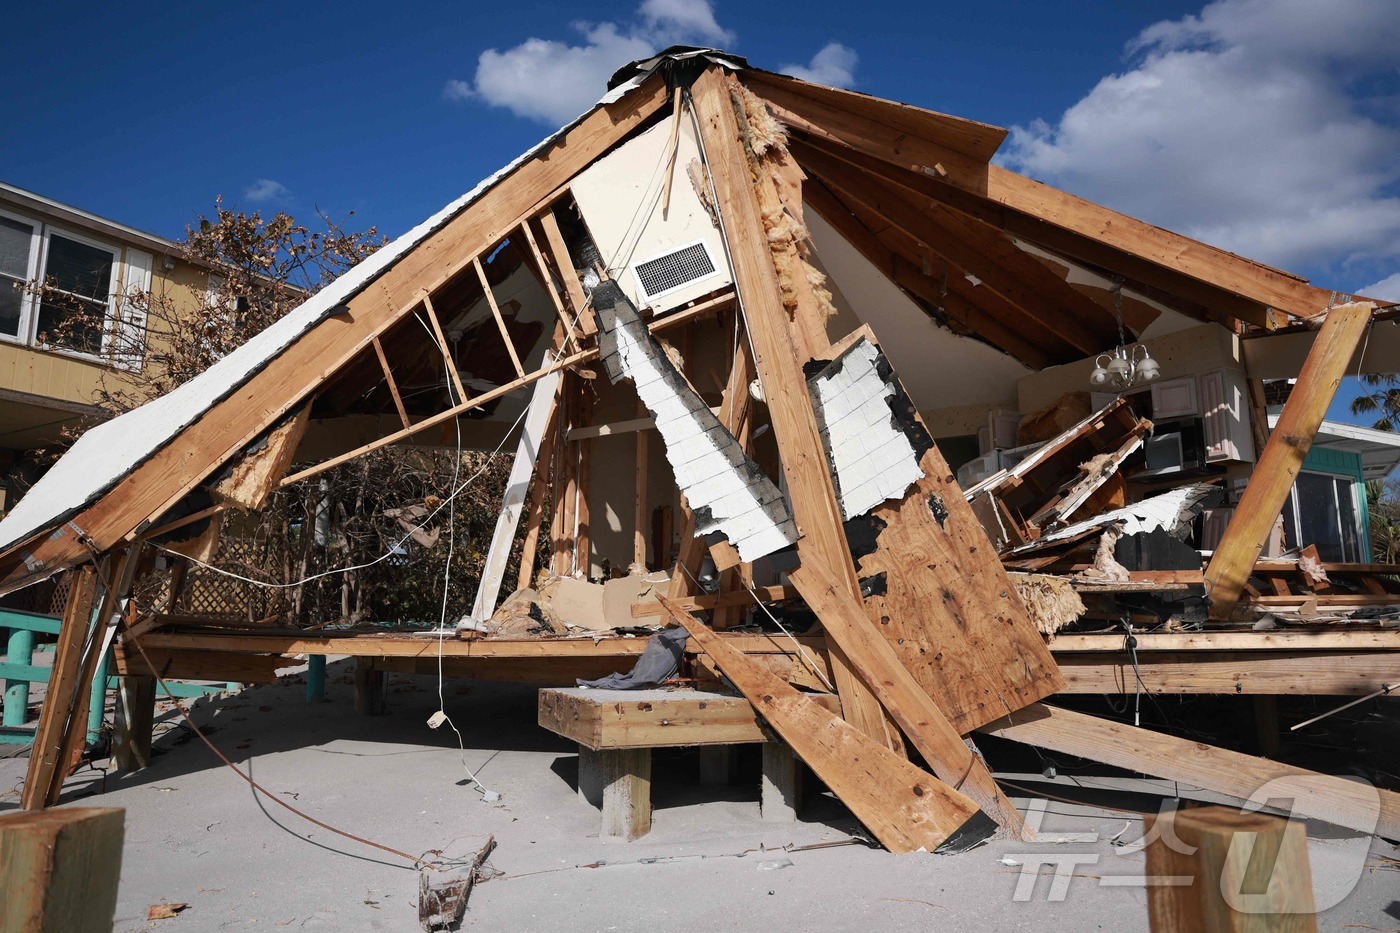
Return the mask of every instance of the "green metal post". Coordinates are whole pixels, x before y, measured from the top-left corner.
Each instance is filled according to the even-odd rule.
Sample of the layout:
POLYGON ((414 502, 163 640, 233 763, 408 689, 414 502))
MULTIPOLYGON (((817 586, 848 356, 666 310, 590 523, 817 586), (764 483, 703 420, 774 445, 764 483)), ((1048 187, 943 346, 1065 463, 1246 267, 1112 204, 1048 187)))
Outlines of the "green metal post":
MULTIPOLYGON (((4 682, 4 698, 3 725, 7 727, 21 726, 25 723, 27 716, 29 692, 29 680, 6 680, 4 682)), ((12 628, 9 632, 7 643, 7 660, 9 664, 30 665, 32 661, 34 633, 26 629, 12 628)))
POLYGON ((95 673, 89 706, 86 741, 90 744, 97 740, 103 722, 108 685, 111 656, 111 648, 100 659, 95 673))
POLYGON ((325 698, 326 674, 326 657, 322 655, 308 655, 306 703, 324 702, 325 698))

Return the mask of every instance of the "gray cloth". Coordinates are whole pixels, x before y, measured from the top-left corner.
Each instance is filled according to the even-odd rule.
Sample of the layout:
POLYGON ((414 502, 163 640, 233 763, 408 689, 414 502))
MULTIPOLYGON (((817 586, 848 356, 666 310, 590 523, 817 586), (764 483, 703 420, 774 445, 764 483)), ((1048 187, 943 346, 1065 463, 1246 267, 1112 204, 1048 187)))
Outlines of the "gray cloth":
POLYGON ((577 686, 602 689, 644 689, 653 687, 674 676, 679 670, 688 634, 684 628, 676 627, 661 632, 650 639, 632 670, 625 674, 615 673, 596 680, 577 680, 577 686))

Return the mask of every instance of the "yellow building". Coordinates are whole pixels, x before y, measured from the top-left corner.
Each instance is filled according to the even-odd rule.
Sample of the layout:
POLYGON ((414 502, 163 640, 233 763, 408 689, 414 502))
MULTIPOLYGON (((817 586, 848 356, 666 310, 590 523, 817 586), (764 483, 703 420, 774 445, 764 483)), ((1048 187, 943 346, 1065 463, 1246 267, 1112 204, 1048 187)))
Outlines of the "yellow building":
POLYGON ((0 513, 9 509, 47 465, 44 449, 63 440, 65 431, 101 414, 94 401, 104 379, 121 378, 120 370, 145 366, 147 330, 142 302, 127 300, 133 289, 168 297, 177 308, 197 313, 207 306, 208 273, 188 263, 175 243, 0 181, 0 478, 0 513), (46 292, 39 294, 32 283, 44 283, 46 292))

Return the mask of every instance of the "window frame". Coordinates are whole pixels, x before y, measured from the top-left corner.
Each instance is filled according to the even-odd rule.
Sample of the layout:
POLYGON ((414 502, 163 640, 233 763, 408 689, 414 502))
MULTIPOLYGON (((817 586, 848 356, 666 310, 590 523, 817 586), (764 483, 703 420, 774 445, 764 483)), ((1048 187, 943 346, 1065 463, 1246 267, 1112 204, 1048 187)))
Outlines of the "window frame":
MULTIPOLYGON (((1338 483, 1345 485, 1349 497, 1353 521, 1351 530, 1352 540, 1348 543, 1340 498, 1336 498, 1337 512, 1337 526, 1341 539, 1344 560, 1365 563, 1369 562, 1369 540, 1357 494, 1357 482, 1354 475, 1315 469, 1299 470, 1294 483, 1290 487, 1286 507, 1291 516, 1296 537, 1297 530, 1302 528, 1302 518, 1297 486, 1298 479, 1307 474, 1324 477, 1332 481, 1333 496, 1337 497, 1338 483), (1354 544, 1355 553, 1348 558, 1346 552, 1350 544, 1354 544)), ((1304 547, 1301 541, 1291 541, 1290 547, 1304 547)))
MULTIPOLYGON (((0 208, 0 216, 32 227, 28 260, 20 301, 20 314, 16 335, 0 332, 0 340, 11 343, 28 346, 33 345, 29 335, 32 329, 32 324, 38 316, 33 312, 37 296, 27 288, 28 284, 37 280, 41 257, 44 251, 44 222, 34 218, 0 208)), ((4 282, 9 282, 9 273, 3 274, 4 282)))
MULTIPOLYGON (((40 305, 39 296, 34 295, 30 313, 30 326, 28 332, 28 345, 37 349, 65 354, 110 364, 108 351, 115 331, 120 324, 117 300, 125 268, 125 246, 120 244, 115 245, 74 231, 68 228, 43 222, 42 274, 46 274, 52 235, 56 234, 71 241, 110 253, 113 259, 108 282, 101 342, 97 353, 56 344, 40 343, 37 339, 40 305)), ((74 296, 81 300, 96 301, 85 296, 74 296)))
MULTIPOLYGON (((26 288, 21 297, 19 326, 15 335, 0 332, 0 342, 63 355, 111 366, 116 365, 111 358, 112 339, 122 325, 121 314, 122 285, 128 272, 130 247, 123 243, 102 239, 43 218, 0 207, 0 216, 32 227, 26 283, 39 282, 46 275, 51 239, 54 235, 109 253, 113 258, 105 299, 101 345, 96 353, 71 347, 39 342, 37 337, 42 296, 26 288)), ((78 295, 81 300, 97 301, 78 295)))

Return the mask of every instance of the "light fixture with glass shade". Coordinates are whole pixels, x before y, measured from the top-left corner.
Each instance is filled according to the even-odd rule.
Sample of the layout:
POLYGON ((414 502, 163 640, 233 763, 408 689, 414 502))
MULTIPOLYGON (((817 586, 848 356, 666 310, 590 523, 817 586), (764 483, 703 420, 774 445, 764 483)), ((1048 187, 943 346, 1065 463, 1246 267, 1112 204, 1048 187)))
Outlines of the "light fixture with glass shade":
POLYGON ((1123 280, 1115 277, 1113 289, 1116 295, 1115 312, 1119 337, 1118 344, 1113 351, 1097 356, 1089 380, 1093 388, 1107 388, 1120 391, 1156 380, 1160 375, 1159 363, 1151 357, 1146 347, 1141 343, 1127 347, 1122 312, 1122 296, 1123 280))

